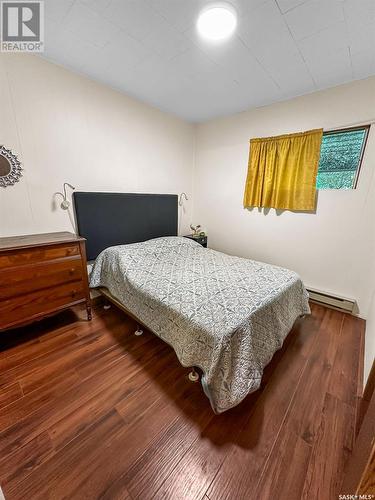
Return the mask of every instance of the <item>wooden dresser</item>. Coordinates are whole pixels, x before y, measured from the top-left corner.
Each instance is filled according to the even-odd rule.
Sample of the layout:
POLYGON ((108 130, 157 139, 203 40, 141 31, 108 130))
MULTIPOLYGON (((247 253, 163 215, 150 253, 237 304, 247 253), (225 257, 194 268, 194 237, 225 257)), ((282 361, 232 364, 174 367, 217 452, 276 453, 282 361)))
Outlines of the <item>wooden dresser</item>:
POLYGON ((80 303, 86 303, 87 317, 91 321, 91 307, 88 283, 85 243, 85 239, 68 232, 52 233, 14 237, 0 238, 0 330, 22 325, 80 303))

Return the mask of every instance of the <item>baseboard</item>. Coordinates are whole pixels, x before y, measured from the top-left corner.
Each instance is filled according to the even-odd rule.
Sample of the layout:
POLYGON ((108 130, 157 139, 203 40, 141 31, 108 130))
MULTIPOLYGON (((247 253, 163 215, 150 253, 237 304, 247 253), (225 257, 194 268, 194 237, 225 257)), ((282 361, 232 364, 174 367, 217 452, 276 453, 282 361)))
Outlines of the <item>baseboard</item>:
POLYGON ((356 316, 359 314, 359 309, 356 300, 349 298, 344 297, 331 293, 318 290, 308 286, 306 289, 309 294, 310 301, 320 305, 356 316))

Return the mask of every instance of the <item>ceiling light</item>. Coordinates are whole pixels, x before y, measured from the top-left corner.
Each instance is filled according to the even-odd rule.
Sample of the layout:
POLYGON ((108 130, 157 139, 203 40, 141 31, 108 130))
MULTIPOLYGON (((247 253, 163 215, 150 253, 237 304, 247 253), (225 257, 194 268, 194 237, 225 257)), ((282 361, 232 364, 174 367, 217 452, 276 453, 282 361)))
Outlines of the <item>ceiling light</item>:
POLYGON ((201 36, 207 39, 216 41, 228 38, 235 30, 237 23, 236 13, 232 7, 228 5, 229 6, 214 6, 204 10, 199 16, 197 23, 197 30, 201 36))

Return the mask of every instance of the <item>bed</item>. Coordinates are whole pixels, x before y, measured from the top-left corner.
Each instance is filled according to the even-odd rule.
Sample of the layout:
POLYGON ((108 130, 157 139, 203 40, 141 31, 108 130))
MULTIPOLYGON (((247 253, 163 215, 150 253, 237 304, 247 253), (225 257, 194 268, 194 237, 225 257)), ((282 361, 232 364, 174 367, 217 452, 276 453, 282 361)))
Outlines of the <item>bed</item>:
POLYGON ((193 241, 173 234, 122 244, 106 245, 96 258, 90 277, 90 287, 105 289, 136 318, 151 331, 172 346, 181 364, 186 367, 199 367, 202 372, 201 384, 215 413, 221 413, 239 404, 247 395, 260 387, 263 371, 288 334, 297 318, 310 312, 307 293, 299 276, 294 272, 264 263, 229 255, 210 249, 206 249, 193 241))

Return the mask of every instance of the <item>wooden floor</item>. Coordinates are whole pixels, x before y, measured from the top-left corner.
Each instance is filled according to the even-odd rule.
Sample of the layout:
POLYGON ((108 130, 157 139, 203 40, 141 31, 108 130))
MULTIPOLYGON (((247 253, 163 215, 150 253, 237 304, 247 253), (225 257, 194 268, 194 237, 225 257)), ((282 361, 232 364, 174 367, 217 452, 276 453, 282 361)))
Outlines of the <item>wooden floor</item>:
POLYGON ((140 337, 133 336, 134 322, 113 307, 108 311, 96 307, 92 323, 85 322, 83 310, 69 311, 24 329, 2 334, 0 360, 0 484, 6 499, 153 499, 252 499, 325 500, 337 498, 344 464, 353 447, 364 322, 339 312, 312 305, 313 314, 296 324, 286 343, 266 371, 263 388, 247 398, 239 407, 215 417, 199 384, 190 383, 187 378, 188 371, 180 366, 171 348, 148 332, 140 337))

